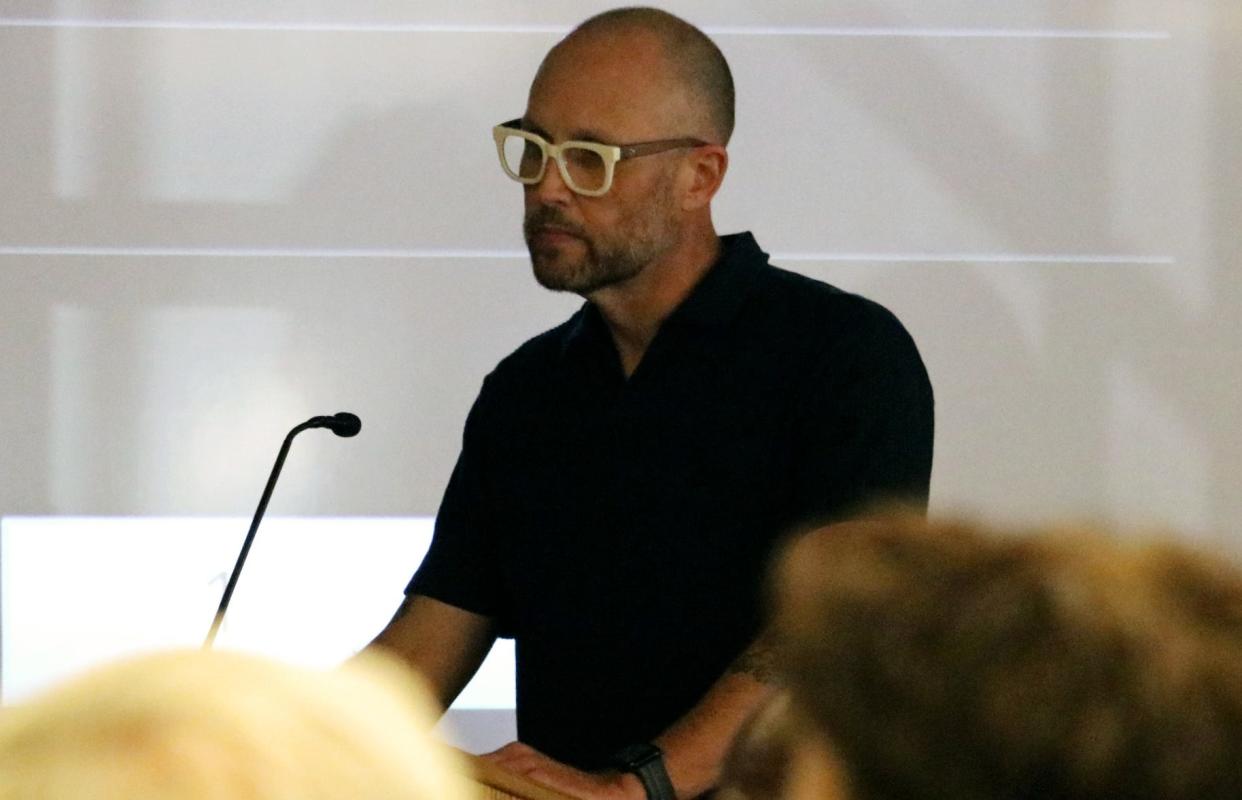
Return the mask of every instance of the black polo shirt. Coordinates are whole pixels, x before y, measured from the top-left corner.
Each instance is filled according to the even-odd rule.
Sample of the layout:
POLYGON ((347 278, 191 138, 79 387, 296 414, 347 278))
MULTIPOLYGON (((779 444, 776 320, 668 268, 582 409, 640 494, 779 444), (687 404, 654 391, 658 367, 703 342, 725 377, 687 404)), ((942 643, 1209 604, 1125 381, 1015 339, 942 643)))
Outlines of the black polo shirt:
POLYGON ((895 496, 925 505, 931 468, 933 428, 932 389, 914 343, 895 317, 877 304, 801 275, 774 268, 749 233, 723 237, 721 257, 689 297, 666 321, 628 381, 604 321, 589 303, 566 322, 524 344, 488 375, 466 422, 463 447, 440 510, 430 551, 407 589, 495 619, 503 635, 516 638, 519 739, 565 762, 592 769, 626 744, 650 740, 693 706, 758 632, 760 583, 773 545, 793 525, 842 517, 862 503, 895 496))

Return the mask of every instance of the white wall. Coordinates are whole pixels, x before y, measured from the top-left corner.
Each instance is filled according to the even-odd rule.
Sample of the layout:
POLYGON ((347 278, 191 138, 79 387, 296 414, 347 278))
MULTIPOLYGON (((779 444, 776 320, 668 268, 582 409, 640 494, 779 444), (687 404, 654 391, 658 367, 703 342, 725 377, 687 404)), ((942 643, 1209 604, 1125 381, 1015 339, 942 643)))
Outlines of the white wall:
MULTIPOLYGON (((542 292, 529 277, 519 233, 520 193, 496 165, 488 128, 521 112, 532 71, 558 35, 604 2, 110 2, 0 1, 0 515, 249 515, 284 431, 309 415, 349 409, 363 417, 363 434, 347 443, 316 432, 300 440, 271 507, 274 515, 415 516, 433 514, 457 449, 462 420, 485 372, 517 343, 567 316, 577 300, 542 292)), ((671 2, 665 5, 711 31, 732 63, 740 92, 730 175, 717 207, 722 230, 752 229, 779 263, 873 297, 894 309, 920 342, 938 394, 933 507, 1026 521, 1085 514, 1158 523, 1240 550, 1234 522, 1242 517, 1242 431, 1236 408, 1242 381, 1242 145, 1242 6, 1233 0, 754 2, 671 2)))

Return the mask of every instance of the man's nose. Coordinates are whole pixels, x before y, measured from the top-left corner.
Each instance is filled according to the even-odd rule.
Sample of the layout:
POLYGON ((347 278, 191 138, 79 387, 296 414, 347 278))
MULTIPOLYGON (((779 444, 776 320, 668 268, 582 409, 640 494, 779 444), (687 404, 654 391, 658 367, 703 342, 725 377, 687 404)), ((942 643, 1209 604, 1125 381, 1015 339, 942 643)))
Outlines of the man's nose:
POLYGON ((526 185, 528 200, 536 201, 541 204, 551 204, 562 205, 566 204, 572 199, 573 193, 566 183, 555 160, 549 158, 542 176, 538 183, 526 185))

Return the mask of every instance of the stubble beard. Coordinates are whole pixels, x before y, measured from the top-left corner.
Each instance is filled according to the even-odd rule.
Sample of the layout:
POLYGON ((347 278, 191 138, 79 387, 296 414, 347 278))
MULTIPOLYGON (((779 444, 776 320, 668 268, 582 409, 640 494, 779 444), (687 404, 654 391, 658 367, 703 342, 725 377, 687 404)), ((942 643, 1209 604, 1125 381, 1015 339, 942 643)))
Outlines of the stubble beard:
POLYGON ((621 219, 611 231, 593 236, 568 220, 557 207, 544 205, 531 210, 524 222, 524 231, 535 277, 538 283, 549 290, 571 292, 585 296, 602 289, 623 283, 635 277, 676 242, 679 226, 671 206, 671 196, 663 185, 653 195, 653 203, 638 208, 621 219), (534 241, 535 230, 544 225, 551 225, 573 235, 577 241, 565 246, 537 246, 534 241))

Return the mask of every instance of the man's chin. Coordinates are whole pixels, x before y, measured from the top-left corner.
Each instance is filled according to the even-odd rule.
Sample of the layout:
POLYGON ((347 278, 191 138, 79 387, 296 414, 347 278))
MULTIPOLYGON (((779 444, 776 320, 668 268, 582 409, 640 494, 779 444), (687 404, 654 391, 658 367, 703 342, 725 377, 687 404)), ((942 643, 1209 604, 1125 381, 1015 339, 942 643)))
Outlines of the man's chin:
POLYGON ((536 253, 532 253, 532 262, 533 272, 537 282, 544 288, 554 291, 581 292, 579 285, 581 281, 580 270, 566 264, 563 259, 542 257, 536 253))

